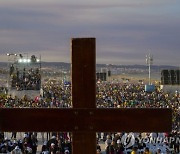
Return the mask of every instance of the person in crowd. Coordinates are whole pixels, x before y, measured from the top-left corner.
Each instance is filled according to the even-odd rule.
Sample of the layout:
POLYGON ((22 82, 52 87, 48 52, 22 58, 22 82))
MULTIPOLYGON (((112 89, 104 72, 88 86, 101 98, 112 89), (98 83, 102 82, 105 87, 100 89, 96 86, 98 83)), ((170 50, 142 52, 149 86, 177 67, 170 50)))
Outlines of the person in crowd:
POLYGON ((15 150, 12 150, 12 154, 22 154, 22 153, 21 149, 17 146, 13 149, 15 150))
POLYGON ((96 154, 102 154, 101 151, 102 150, 97 149, 97 150, 96 154))
POLYGON ((125 150, 123 146, 123 144, 122 144, 120 139, 117 140, 116 154, 123 154, 124 150, 125 150))
POLYGON ((138 148, 137 147, 133 147, 132 152, 131 150, 131 154, 138 154, 138 148))
POLYGON ((148 147, 146 147, 143 154, 151 154, 151 153, 148 147))
POLYGON ((101 152, 101 145, 100 147, 99 143, 97 139, 97 144, 96 148, 97 146, 97 151, 101 152))
POLYGON ((111 139, 107 139, 106 142, 107 146, 105 150, 106 154, 115 154, 115 150, 113 144, 112 145, 112 140, 111 139))
POLYGON ((56 143, 51 143, 50 147, 49 148, 49 153, 52 154, 56 154, 57 150, 57 145, 54 144, 56 143))
POLYGON ((160 148, 158 148, 156 154, 164 154, 162 153, 160 148))
POLYGON ((16 136, 17 132, 12 132, 11 140, 12 139, 16 139, 16 136))

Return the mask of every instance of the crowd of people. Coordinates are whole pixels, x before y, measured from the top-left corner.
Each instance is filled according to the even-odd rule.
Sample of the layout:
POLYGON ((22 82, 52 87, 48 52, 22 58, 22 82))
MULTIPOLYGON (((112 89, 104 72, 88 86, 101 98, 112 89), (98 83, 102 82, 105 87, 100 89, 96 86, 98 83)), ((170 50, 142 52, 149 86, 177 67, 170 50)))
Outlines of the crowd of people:
POLYGON ((173 129, 178 130, 180 129, 180 95, 179 91, 174 92, 176 93, 171 93, 165 92, 161 90, 160 86, 156 86, 156 87, 155 91, 150 93, 145 91, 144 86, 145 88, 144 84, 133 84, 129 83, 129 84, 114 83, 108 82, 110 83, 99 83, 97 86, 97 97, 96 95, 97 101, 97 107, 100 108, 172 108, 173 110, 173 129))
MULTIPOLYGON (((150 93, 145 91, 144 84, 126 83, 101 82, 97 82, 96 99, 98 108, 173 108, 173 131, 169 134, 165 134, 167 135, 176 137, 180 135, 180 95, 178 91, 174 93, 167 93, 160 89, 158 85, 156 86, 155 91, 150 93)), ((61 82, 57 83, 51 82, 46 82, 42 87, 42 94, 34 99, 31 99, 25 96, 22 98, 13 97, 10 95, 0 96, 0 108, 8 107, 17 108, 34 108, 38 107, 45 108, 68 108, 72 107, 71 98, 71 85, 66 85, 61 82)), ((106 150, 106 154, 116 154, 132 152, 137 153, 137 150, 148 154, 148 150, 152 152, 152 146, 146 145, 142 143, 137 143, 136 146, 133 146, 127 149, 122 145, 121 137, 126 133, 120 133, 120 135, 114 134, 109 134, 103 133, 103 138, 101 135, 97 134, 98 141, 103 142, 107 144, 106 150), (105 137, 108 136, 108 138, 105 137)), ((43 146, 46 152, 48 153, 50 149, 53 151, 64 153, 68 151, 71 153, 71 148, 66 150, 62 150, 63 144, 67 141, 68 145, 70 145, 72 139, 66 140, 60 140, 61 142, 57 141, 55 144, 53 141, 52 145, 45 142, 43 146)), ((171 150, 175 151, 175 153, 179 153, 179 143, 177 145, 173 144, 165 145, 171 150)), ((160 147, 154 147, 154 151, 157 153, 162 153, 164 146, 160 147)), ((2 152, 2 144, 6 143, 5 137, 0 140, 0 149, 2 152)), ((97 149, 97 153, 101 153, 101 148, 98 144, 97 149)), ((24 150, 21 148, 25 146, 18 145, 22 152, 24 150)), ((35 135, 29 135, 30 141, 35 135)), ((16 146, 12 146, 11 151, 18 147, 16 146)), ((138 134, 138 138, 144 135, 142 134, 138 134)), ((8 143, 13 143, 13 141, 8 141, 8 143)), ((166 153, 168 153, 167 148, 166 149, 166 153)), ((33 149, 32 146, 29 148, 33 149)), ((145 135, 150 135, 149 133, 145 135)), ((61 137, 56 137, 57 139, 61 137)))
MULTIPOLYGON (((12 136, 11 139, 8 139, 8 138, 4 136, 4 133, 0 133, 0 153, 4 153, 21 154, 36 154, 37 152, 38 142, 37 133, 28 132, 24 133, 23 137, 22 137, 19 139, 18 140, 15 134, 17 134, 16 132, 12 132, 12 136)), ((72 153, 72 149, 70 139, 68 136, 68 133, 51 133, 52 137, 44 141, 39 152, 42 154, 68 154, 72 153)))
MULTIPOLYGON (((98 137, 98 141, 103 140, 103 141, 106 145, 106 146, 105 150, 106 154, 142 154, 168 154, 172 153, 175 154, 179 154, 180 152, 180 141, 179 139, 180 133, 176 131, 172 131, 171 133, 123 133, 125 132, 117 133, 113 133, 106 134, 106 136, 104 139, 104 133, 102 137, 98 137)), ((100 154, 101 148, 97 149, 100 154)))

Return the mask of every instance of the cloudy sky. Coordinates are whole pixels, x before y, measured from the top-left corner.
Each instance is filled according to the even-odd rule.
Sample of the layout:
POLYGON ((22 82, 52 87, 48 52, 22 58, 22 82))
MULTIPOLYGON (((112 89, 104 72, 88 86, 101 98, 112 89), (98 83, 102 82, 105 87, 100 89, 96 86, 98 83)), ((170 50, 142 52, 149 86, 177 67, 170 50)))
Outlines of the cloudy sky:
POLYGON ((6 53, 25 53, 39 55, 41 54, 42 60, 45 61, 70 62, 70 38, 75 37, 96 37, 96 41, 97 63, 130 64, 145 64, 145 56, 150 52, 154 57, 154 64, 159 65, 171 65, 180 66, 180 0, 100 0, 28 0, 0 0, 0 61, 6 61, 7 59, 6 53))

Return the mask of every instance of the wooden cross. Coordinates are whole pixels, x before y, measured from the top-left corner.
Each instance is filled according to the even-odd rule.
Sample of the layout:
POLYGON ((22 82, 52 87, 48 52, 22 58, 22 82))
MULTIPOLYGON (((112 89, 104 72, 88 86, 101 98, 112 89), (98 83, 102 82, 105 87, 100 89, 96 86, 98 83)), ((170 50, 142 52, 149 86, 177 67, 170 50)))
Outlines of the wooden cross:
POLYGON ((18 108, 14 109, 2 108, 0 110, 0 131, 16 131, 29 132, 27 131, 36 132, 49 132, 53 131, 60 132, 72 132, 73 136, 73 140, 72 144, 73 150, 73 154, 96 154, 96 132, 166 132, 170 132, 172 123, 172 113, 171 109, 159 109, 151 108, 135 109, 131 108, 113 109, 96 109, 96 79, 95 74, 96 71, 95 38, 75 38, 71 40, 72 52, 72 102, 73 108, 63 109, 57 109, 37 108, 33 109, 27 108, 22 109, 18 108))

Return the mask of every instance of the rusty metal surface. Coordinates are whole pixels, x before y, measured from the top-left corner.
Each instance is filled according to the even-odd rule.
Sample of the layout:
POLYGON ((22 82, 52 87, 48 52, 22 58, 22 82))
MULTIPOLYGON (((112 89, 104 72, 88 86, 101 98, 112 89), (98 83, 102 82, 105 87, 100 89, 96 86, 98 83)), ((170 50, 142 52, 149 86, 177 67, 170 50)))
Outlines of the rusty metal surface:
POLYGON ((170 109, 136 109, 131 108, 131 109, 124 108, 120 109, 41 109, 43 108, 35 109, 19 109, 21 108, 11 109, 5 108, 0 110, 0 131, 65 131, 76 132, 80 131, 109 132, 121 131, 130 132, 130 131, 135 132, 153 132, 151 131, 160 132, 168 132, 171 130, 172 120, 172 114, 170 109))
POLYGON ((71 57, 72 63, 71 71, 72 75, 72 94, 73 108, 96 108, 96 59, 95 39, 96 38, 76 38, 72 39, 72 53, 71 57))
POLYGON ((93 119, 94 127, 95 130, 100 132, 102 130, 106 132, 120 131, 127 132, 170 132, 172 127, 172 113, 171 109, 163 109, 147 108, 139 109, 135 108, 131 108, 127 109, 128 108, 125 108, 121 109, 111 109, 105 110, 107 109, 102 109, 96 110, 96 112, 93 119))
POLYGON ((96 140, 96 133, 94 132, 73 132, 73 147, 76 147, 74 148, 73 149, 73 154, 96 154, 96 145, 97 147, 96 140))
MULTIPOLYGON (((91 108, 95 109, 96 107, 96 53, 96 47, 95 43, 96 39, 94 38, 73 38, 71 41, 72 48, 71 56, 71 60, 72 64, 71 68, 72 78, 72 105, 74 109, 79 108, 83 109, 84 108, 88 109, 91 108)), ((80 111, 76 114, 75 118, 77 121, 75 127, 76 131, 81 131, 79 132, 73 132, 73 140, 72 144, 73 150, 73 154, 85 154, 83 153, 91 154, 95 154, 96 152, 96 133, 94 132, 89 132, 89 126, 84 122, 90 122, 91 117, 88 112, 86 112, 80 113, 80 111), (85 127, 86 131, 85 133, 84 129, 85 127)))

